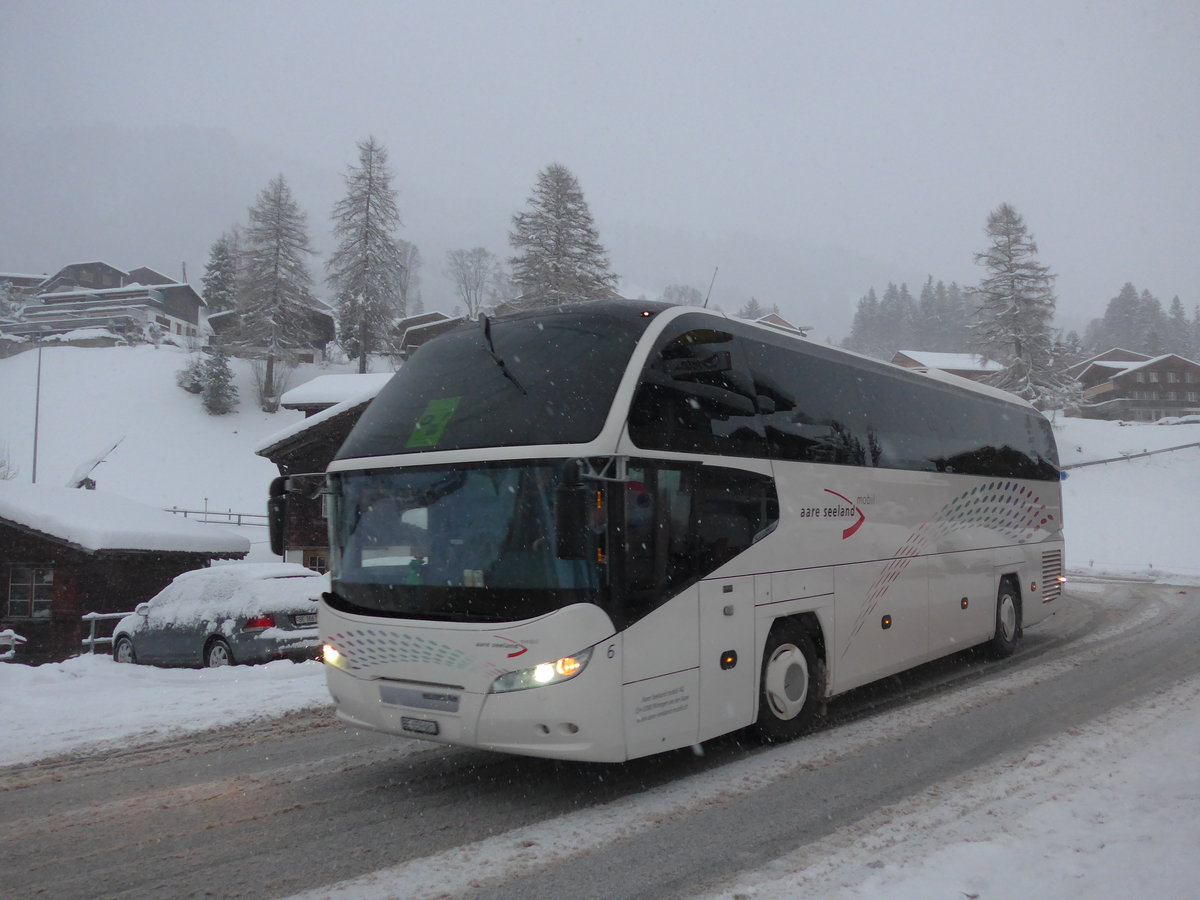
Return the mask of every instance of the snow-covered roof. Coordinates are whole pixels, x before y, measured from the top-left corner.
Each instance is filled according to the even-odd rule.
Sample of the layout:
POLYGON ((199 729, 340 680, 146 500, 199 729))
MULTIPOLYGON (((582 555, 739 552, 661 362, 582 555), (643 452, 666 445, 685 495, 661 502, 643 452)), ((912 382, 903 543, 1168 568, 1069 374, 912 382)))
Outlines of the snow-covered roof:
POLYGON ((327 406, 339 403, 348 399, 359 397, 370 389, 372 397, 391 379, 393 372, 381 373, 351 374, 335 374, 319 376, 284 393, 281 398, 281 405, 288 408, 312 406, 327 406))
POLYGON ((926 367, 945 370, 970 371, 1001 371, 1005 367, 1001 364, 976 354, 964 353, 956 353, 910 350, 899 350, 897 352, 926 367))
POLYGON ((1168 353, 1141 362, 1125 363, 1122 369, 1118 374, 1124 374, 1155 365, 1169 359, 1173 358, 1192 365, 1200 365, 1200 363, 1194 361, 1178 355, 1168 353))
POLYGON ((245 555, 250 549, 249 539, 228 529, 202 524, 132 500, 103 492, 33 484, 18 484, 0 481, 0 519, 67 542, 87 550, 171 551, 209 554, 215 556, 245 555))
POLYGON ((308 430, 370 401, 376 396, 386 382, 382 382, 375 385, 369 386, 360 394, 336 404, 273 434, 255 447, 254 452, 260 456, 268 456, 274 449, 308 430))
POLYGON ((73 290, 39 294, 39 300, 52 299, 65 297, 95 295, 101 296, 105 295, 134 294, 156 291, 165 288, 176 288, 183 287, 192 288, 189 284, 177 282, 147 285, 134 282, 121 287, 103 288, 89 288, 81 287, 73 290))

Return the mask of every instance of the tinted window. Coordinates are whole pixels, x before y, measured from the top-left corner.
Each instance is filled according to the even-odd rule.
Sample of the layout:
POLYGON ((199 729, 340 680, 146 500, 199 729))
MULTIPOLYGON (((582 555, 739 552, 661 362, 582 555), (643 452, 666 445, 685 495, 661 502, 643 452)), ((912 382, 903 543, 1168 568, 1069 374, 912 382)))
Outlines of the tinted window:
POLYGON ((741 340, 721 329, 688 327, 686 318, 659 339, 648 363, 632 405, 629 420, 630 437, 638 447, 680 452, 740 456, 767 456, 767 450, 755 402, 753 384, 748 376, 741 340))
POLYGON ((628 621, 633 621, 735 557, 768 533, 778 520, 778 505, 773 480, 764 475, 712 466, 680 465, 631 461, 628 482, 625 486, 625 613, 628 621))
POLYGON ((820 348, 746 340, 745 345, 772 456, 779 459, 1005 477, 1057 479, 1057 456, 1049 424, 1038 412, 937 382, 924 376, 845 357, 820 348))
POLYGON ((484 447, 586 442, 596 437, 602 427, 633 348, 650 318, 642 311, 659 308, 628 304, 595 303, 562 310, 497 319, 491 323, 491 346, 480 323, 471 323, 429 342, 415 353, 367 409, 336 456, 340 459, 484 447))

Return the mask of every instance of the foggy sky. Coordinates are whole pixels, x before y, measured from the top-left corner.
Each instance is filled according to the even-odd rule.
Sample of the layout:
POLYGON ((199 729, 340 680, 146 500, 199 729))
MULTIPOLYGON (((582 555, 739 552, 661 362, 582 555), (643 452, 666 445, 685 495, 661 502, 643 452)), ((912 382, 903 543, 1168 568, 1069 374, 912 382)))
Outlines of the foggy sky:
MULTIPOLYGON (((558 161, 576 173, 620 273, 619 232, 646 228, 706 236, 741 235, 845 249, 880 261, 894 279, 933 277, 973 284, 987 213, 1007 201, 1023 214, 1058 282, 1060 319, 1078 328, 1129 280, 1168 303, 1178 293, 1190 311, 1200 299, 1200 2, 862 2, 858 3, 466 2, 60 2, 5 0, 0 15, 0 120, 8 133, 105 124, 212 128, 271 157, 276 172, 303 165, 338 172, 355 159, 354 142, 372 133, 388 147, 398 182, 456 203, 478 200, 508 215, 523 207, 539 169, 558 161)), ((46 245, 43 259, 9 258, 26 211, 0 207, 0 271, 40 271, 86 252, 46 245)), ((666 265, 659 284, 643 267, 639 282, 652 296, 671 280, 706 287, 715 259, 666 265)), ((844 335, 856 298, 881 280, 867 271, 836 317, 844 335)), ((803 299, 758 295, 802 319, 833 314, 804 308, 803 299)), ((504 254, 506 219, 496 217, 487 246, 504 254)), ((422 245, 422 223, 406 213, 403 190, 404 237, 422 245)), ((328 209, 308 209, 313 230, 327 230, 328 209)), ((27 177, 0 158, 0 183, 27 177)), ((206 249, 216 236, 207 223, 193 245, 206 249)), ((188 246, 195 281, 205 262, 188 246)), ((251 193, 220 227, 243 216, 251 193)), ((739 283, 753 291, 753 272, 742 272, 739 283)))

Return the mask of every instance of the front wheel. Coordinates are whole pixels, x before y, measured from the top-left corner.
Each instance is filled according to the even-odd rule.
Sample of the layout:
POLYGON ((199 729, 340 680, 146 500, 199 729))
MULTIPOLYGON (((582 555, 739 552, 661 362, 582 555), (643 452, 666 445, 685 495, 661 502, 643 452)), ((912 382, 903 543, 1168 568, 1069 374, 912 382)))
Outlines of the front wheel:
POLYGON ((797 622, 782 621, 772 627, 765 647, 760 681, 759 712, 753 731, 765 742, 789 741, 806 731, 815 717, 825 688, 825 667, 808 634, 797 622))
POLYGON ((126 636, 122 636, 117 639, 113 649, 113 657, 116 662, 132 664, 136 662, 136 654, 131 639, 126 636))
POLYGON ((207 646, 204 653, 204 663, 206 667, 230 666, 234 664, 233 654, 228 643, 223 638, 214 638, 207 646))
POLYGON ((1010 577, 1001 581, 996 602, 995 629, 994 637, 984 645, 985 652, 996 658, 1007 658, 1015 652, 1022 633, 1022 625, 1021 602, 1019 590, 1015 582, 1010 577))

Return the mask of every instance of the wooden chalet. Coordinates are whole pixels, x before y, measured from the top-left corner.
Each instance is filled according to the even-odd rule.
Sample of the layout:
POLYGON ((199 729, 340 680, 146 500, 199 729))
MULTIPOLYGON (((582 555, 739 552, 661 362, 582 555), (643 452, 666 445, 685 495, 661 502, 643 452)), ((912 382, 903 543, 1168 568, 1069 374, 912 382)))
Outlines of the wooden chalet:
POLYGON ((1081 411, 1084 417, 1110 420, 1155 421, 1164 418, 1200 414, 1200 363, 1174 354, 1166 354, 1152 358, 1147 355, 1115 348, 1078 364, 1067 370, 1082 384, 1086 404, 1081 411))

